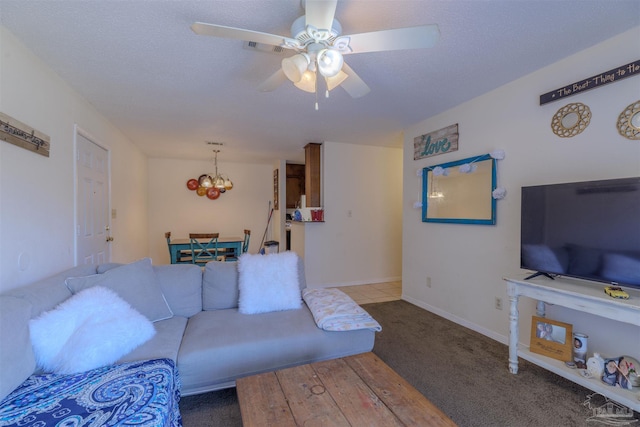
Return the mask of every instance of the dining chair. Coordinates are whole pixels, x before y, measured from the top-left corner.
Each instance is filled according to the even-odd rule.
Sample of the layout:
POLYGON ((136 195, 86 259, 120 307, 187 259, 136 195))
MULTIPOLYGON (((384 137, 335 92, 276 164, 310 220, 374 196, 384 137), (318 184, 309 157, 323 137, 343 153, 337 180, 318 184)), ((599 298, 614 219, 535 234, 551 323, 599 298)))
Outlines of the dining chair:
POLYGON ((218 244, 219 233, 190 233, 189 236, 191 248, 191 263, 203 266, 210 261, 219 261, 218 244))
MULTIPOLYGON (((247 252, 248 252, 250 237, 251 231, 246 229, 244 231, 244 239, 242 247, 242 252, 243 254, 247 252)), ((237 261, 239 255, 235 253, 235 251, 234 250, 233 253, 228 254, 230 255, 225 255, 225 261, 237 261)))
MULTIPOLYGON (((177 257, 177 262, 175 263, 191 263, 191 259, 190 258, 191 252, 182 250, 178 252, 177 257)), ((171 256, 171 232, 167 232, 166 231, 165 236, 167 242, 170 258, 171 256)))

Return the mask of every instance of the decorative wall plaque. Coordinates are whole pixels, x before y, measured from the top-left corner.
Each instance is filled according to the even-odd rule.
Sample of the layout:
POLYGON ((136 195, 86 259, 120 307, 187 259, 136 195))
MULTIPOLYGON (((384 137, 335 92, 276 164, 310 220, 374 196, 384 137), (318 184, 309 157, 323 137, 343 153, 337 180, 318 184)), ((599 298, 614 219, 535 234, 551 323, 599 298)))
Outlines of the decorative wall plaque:
POLYGON ((551 126, 554 133, 560 137, 572 137, 581 133, 590 124, 591 113, 589 107, 581 103, 571 103, 559 109, 552 119, 551 126))
POLYGON ((274 175, 273 179, 274 191, 274 210, 279 210, 279 169, 275 169, 273 175, 274 175))
POLYGON ((540 105, 541 105, 580 93, 636 75, 640 75, 640 59, 613 69, 563 87, 544 94, 540 96, 540 105))
POLYGON ((414 138, 414 160, 416 160, 458 150, 458 123, 431 133, 419 136, 414 138))
POLYGON ((50 137, 5 114, 0 113, 0 139, 15 145, 45 156, 49 158, 50 144, 50 137))
POLYGON ((618 118, 617 126, 620 134, 625 137, 632 140, 640 140, 640 100, 626 107, 621 113, 618 118))

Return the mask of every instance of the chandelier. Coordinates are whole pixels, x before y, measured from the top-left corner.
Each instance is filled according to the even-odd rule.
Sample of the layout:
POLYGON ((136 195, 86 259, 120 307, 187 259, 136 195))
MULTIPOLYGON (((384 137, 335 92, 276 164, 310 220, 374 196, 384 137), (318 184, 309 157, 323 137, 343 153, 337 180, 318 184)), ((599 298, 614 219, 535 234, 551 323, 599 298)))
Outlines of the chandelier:
POLYGON ((214 154, 214 158, 215 174, 207 173, 200 175, 198 179, 192 178, 187 181, 187 186, 189 190, 196 191, 196 194, 201 197, 204 196, 212 200, 219 198, 221 194, 233 188, 233 184, 228 175, 222 174, 218 172, 217 160, 217 156, 220 150, 213 150, 214 154))

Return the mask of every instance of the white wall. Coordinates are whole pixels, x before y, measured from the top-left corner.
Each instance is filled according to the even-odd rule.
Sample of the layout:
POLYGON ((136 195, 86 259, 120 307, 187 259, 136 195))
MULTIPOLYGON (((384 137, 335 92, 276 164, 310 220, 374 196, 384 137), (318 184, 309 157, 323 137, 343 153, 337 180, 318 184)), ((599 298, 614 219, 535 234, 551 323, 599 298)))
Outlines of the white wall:
POLYGON ((147 256, 146 158, 116 129, 87 102, 55 74, 3 27, 0 28, 0 111, 50 136, 51 145, 50 158, 39 155, 0 140, 0 291, 10 289, 58 272, 74 265, 74 125, 78 125, 110 150, 112 171, 112 207, 118 210, 118 218, 112 221, 112 260, 124 262, 147 256))
POLYGON ((196 192, 188 190, 186 183, 191 178, 198 178, 201 174, 214 171, 212 157, 198 161, 149 158, 149 216, 148 221, 150 256, 155 264, 168 264, 170 260, 168 249, 164 235, 169 230, 172 234, 172 238, 187 238, 190 232, 219 232, 221 236, 234 236, 243 237, 243 229, 251 229, 251 235, 249 252, 257 253, 267 222, 269 207, 269 202, 273 200, 273 164, 241 164, 224 162, 222 151, 218 156, 218 171, 229 176, 234 184, 234 188, 222 194, 215 200, 197 196, 196 192))
MULTIPOLYGON (((637 60, 640 56, 640 27, 632 30, 413 126, 405 131, 404 154, 403 237, 403 298, 506 343, 509 323, 505 282, 501 277, 524 273, 519 267, 520 211, 520 186, 600 179, 640 175, 640 143, 620 136, 616 127, 617 118, 626 106, 640 99, 640 76, 636 76, 541 106, 538 95, 637 60), (497 226, 422 223, 420 211, 412 208, 413 202, 420 199, 421 183, 415 172, 420 168, 489 152, 495 148, 505 149, 506 158, 498 162, 498 185, 507 188, 507 198, 498 201, 497 226), (450 125, 459 122, 459 151, 416 161, 413 160, 413 138, 450 125), (574 101, 591 107, 592 121, 584 132, 572 138, 559 138, 552 133, 550 123, 557 110, 574 101), (503 298, 506 307, 501 311, 494 308, 495 296, 503 298), (431 277, 432 288, 426 286, 426 276, 431 277)), ((589 351, 598 350, 604 353, 640 354, 640 331, 635 328, 553 306, 548 312, 548 317, 574 324, 574 331, 589 334, 589 351)), ((528 343, 533 302, 523 298, 520 304, 521 323, 520 340, 528 343)))
POLYGON ((292 234, 300 227, 304 227, 304 254, 307 284, 312 287, 327 286, 341 286, 399 280, 401 276, 402 254, 402 149, 397 149, 328 142, 324 142, 322 173, 325 223, 294 224, 292 234))
MULTIPOLYGON (((219 169, 234 180, 235 188, 215 201, 199 197, 186 189, 186 180, 212 169, 211 159, 193 161, 147 159, 136 147, 9 32, 2 28, 0 34, 0 111, 35 128, 51 137, 51 156, 47 158, 0 141, 0 291, 26 284, 74 266, 74 125, 78 126, 109 149, 111 158, 111 207, 117 211, 117 218, 112 220, 112 261, 128 262, 150 255, 157 265, 170 261, 163 232, 171 231, 175 237, 185 237, 190 231, 215 229, 224 235, 241 235, 244 228, 252 229, 251 252, 257 252, 267 223, 269 201, 273 201, 273 169, 280 167, 280 211, 274 211, 273 224, 266 238, 280 241, 281 250, 285 249, 284 230, 281 226, 285 214, 284 161, 268 165, 246 165, 225 163, 223 152, 219 159, 219 169)), ((326 143, 329 149, 325 168, 324 196, 327 222, 323 224, 312 254, 311 277, 315 284, 355 284, 399 279, 401 271, 401 150, 332 143, 326 143), (352 210, 351 219, 345 213, 352 210)))
MULTIPOLYGON (((286 229, 285 225, 286 217, 286 160, 279 160, 273 164, 273 171, 278 170, 278 183, 279 205, 277 210, 274 210, 269 229, 265 238, 265 241, 274 240, 279 242, 279 251, 286 251, 286 229)), ((261 233, 264 234, 264 228, 261 233)), ((260 234, 260 239, 263 237, 260 234)))

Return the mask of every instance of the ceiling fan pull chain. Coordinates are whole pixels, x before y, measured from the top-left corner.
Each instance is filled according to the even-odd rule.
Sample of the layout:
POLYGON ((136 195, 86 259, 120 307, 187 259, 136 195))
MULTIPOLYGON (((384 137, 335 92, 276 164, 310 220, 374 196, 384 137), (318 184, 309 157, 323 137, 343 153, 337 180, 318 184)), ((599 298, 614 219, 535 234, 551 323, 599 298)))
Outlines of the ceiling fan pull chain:
POLYGON ((315 110, 317 111, 319 110, 318 99, 318 80, 316 77, 315 82, 315 92, 314 90, 315 96, 315 110))

